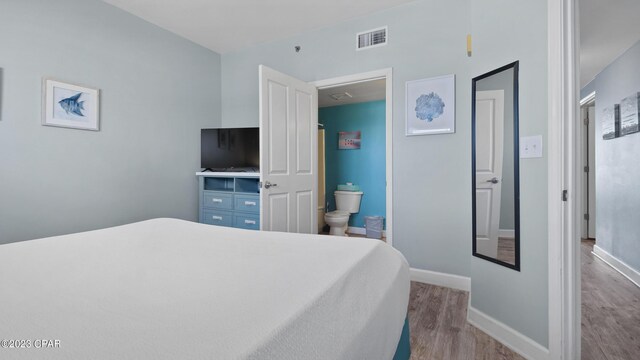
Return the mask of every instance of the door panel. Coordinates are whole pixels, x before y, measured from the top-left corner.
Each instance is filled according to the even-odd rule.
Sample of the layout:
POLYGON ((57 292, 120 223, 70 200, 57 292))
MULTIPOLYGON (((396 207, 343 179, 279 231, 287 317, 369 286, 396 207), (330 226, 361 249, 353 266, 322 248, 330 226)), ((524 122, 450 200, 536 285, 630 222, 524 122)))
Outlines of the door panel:
POLYGON ((313 122, 311 109, 312 103, 312 95, 300 91, 296 91, 296 115, 297 119, 296 126, 296 158, 297 162, 296 171, 299 174, 311 174, 313 165, 312 154, 312 149, 308 146, 312 141, 312 137, 316 137, 316 132, 312 130, 312 122, 313 122))
POLYGON ((288 106, 287 87, 271 80, 268 80, 268 95, 270 100, 268 104, 269 139, 268 143, 269 160, 266 165, 267 167, 266 171, 270 174, 288 174, 288 142, 282 140, 288 138, 288 128, 289 124, 287 108, 288 106))
POLYGON ((489 237, 491 225, 491 205, 492 189, 482 189, 476 191, 476 206, 478 210, 476 214, 477 229, 477 237, 479 238, 488 239, 489 237))
POLYGON ((493 91, 476 91, 476 207, 476 237, 477 253, 494 258, 497 257, 498 247, 498 235, 500 215, 504 133, 504 91, 500 90, 493 91))
POLYGON ((495 165, 494 162, 494 137, 495 130, 493 122, 494 114, 493 114, 495 105, 493 99, 478 99, 476 106, 476 110, 478 114, 483 114, 485 115, 477 119, 478 123, 476 130, 476 173, 493 173, 495 165))
POLYGON ((303 191, 297 193, 296 205, 300 212, 298 215, 296 229, 298 233, 315 233, 314 229, 313 220, 315 215, 315 211, 307 211, 307 209, 313 209, 313 203, 312 199, 313 195, 311 191, 303 191))
POLYGON ((290 232, 315 233, 317 226, 317 199, 316 195, 318 182, 317 163, 317 90, 314 86, 261 65, 260 70, 260 152, 261 162, 260 173, 263 186, 261 190, 261 230, 290 232))
POLYGON ((289 228, 289 193, 279 193, 277 194, 269 194, 268 199, 268 210, 270 214, 274 214, 277 216, 269 216, 269 230, 274 231, 278 231, 287 232, 289 228))

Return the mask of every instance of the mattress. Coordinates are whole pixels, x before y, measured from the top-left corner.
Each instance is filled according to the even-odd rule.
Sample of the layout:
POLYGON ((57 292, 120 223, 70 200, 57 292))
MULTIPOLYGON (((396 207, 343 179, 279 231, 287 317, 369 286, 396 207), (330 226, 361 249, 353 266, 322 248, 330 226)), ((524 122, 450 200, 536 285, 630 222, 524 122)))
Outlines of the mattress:
POLYGON ((0 246, 0 358, 7 359, 386 359, 392 358, 399 340, 407 310, 409 291, 408 263, 398 251, 378 240, 244 230, 199 224, 175 219, 155 219, 127 225, 89 232, 9 244, 0 246))

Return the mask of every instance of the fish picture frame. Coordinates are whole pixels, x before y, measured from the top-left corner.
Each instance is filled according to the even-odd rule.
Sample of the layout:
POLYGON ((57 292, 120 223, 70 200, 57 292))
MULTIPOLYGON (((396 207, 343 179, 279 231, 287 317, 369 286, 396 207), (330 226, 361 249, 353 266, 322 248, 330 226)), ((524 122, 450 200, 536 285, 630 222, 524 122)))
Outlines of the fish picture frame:
POLYGON ((43 112, 42 125, 49 126, 96 131, 100 131, 99 110, 99 90, 81 85, 64 82, 49 78, 43 78, 43 112))
POLYGON ((406 136, 423 135, 446 134, 455 132, 455 74, 448 75, 424 79, 409 81, 406 82, 405 96, 406 102, 406 136))

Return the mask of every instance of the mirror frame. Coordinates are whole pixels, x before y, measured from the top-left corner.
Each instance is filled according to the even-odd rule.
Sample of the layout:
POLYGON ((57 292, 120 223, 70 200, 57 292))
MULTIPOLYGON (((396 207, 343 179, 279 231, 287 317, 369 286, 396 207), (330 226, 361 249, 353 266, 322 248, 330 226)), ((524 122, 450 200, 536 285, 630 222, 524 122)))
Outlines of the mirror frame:
POLYGON ((473 78, 472 83, 472 132, 471 130, 472 144, 472 255, 502 266, 518 271, 521 269, 520 242, 520 206, 519 155, 519 61, 514 62, 473 78), (476 84, 478 81, 509 69, 513 69, 513 75, 514 97, 513 101, 514 121, 513 131, 514 145, 514 213, 515 219, 514 223, 515 241, 515 264, 509 263, 478 253, 476 247, 476 236, 477 232, 476 225, 476 123, 476 84))

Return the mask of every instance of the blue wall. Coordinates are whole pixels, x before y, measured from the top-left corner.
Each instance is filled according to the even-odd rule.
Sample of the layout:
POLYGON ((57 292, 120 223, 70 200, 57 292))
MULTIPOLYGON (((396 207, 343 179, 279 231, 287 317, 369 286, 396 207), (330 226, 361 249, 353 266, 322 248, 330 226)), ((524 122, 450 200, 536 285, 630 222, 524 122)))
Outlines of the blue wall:
POLYGON ((333 192, 337 189, 337 185, 349 182, 359 185, 364 194, 361 203, 360 212, 351 216, 349 226, 364 227, 364 216, 386 216, 385 155, 385 100, 372 102, 321 108, 319 110, 319 122, 325 126, 326 160, 326 197, 329 203, 329 212, 336 209, 333 192), (361 131, 361 150, 338 150, 338 131, 361 131))
POLYGON ((603 109, 620 103, 622 99, 640 91, 640 71, 637 66, 640 61, 640 42, 638 42, 609 65, 580 91, 583 97, 594 91, 596 92, 595 114, 595 151, 596 183, 595 187, 596 207, 596 245, 614 257, 640 272, 640 223, 637 215, 640 202, 640 193, 638 189, 638 180, 640 176, 640 164, 637 157, 640 152, 640 132, 610 140, 602 140, 602 115, 603 109))
POLYGON ((198 204, 196 173, 200 168, 200 129, 220 126, 221 102, 220 55, 99 0, 1 0, 0 5, 0 66, 3 70, 2 101, 0 132, 0 244, 17 241, 108 227, 159 217, 171 217, 196 221, 198 204), (52 77, 64 81, 83 84, 100 89, 100 132, 41 126, 42 77, 52 77))
POLYGON ((548 250, 547 157, 520 161, 521 241, 522 270, 517 272, 471 255, 471 87, 473 77, 520 59, 520 136, 542 135, 546 145, 547 129, 547 94, 547 1, 470 0, 454 1, 419 0, 331 26, 222 55, 222 125, 228 127, 257 126, 259 117, 258 84, 258 65, 262 64, 306 81, 315 81, 386 68, 393 68, 393 169, 389 169, 393 177, 393 246, 401 251, 413 268, 471 277, 472 306, 546 347, 548 343, 548 250), (431 136, 405 136, 405 81, 456 74, 456 128, 454 134, 431 136), (388 45, 364 51, 354 51, 353 34, 388 24, 390 37, 388 45), (465 39, 468 32, 473 34, 473 57, 468 57, 465 50, 465 39), (303 46, 299 54, 292 50, 295 45, 303 46))

